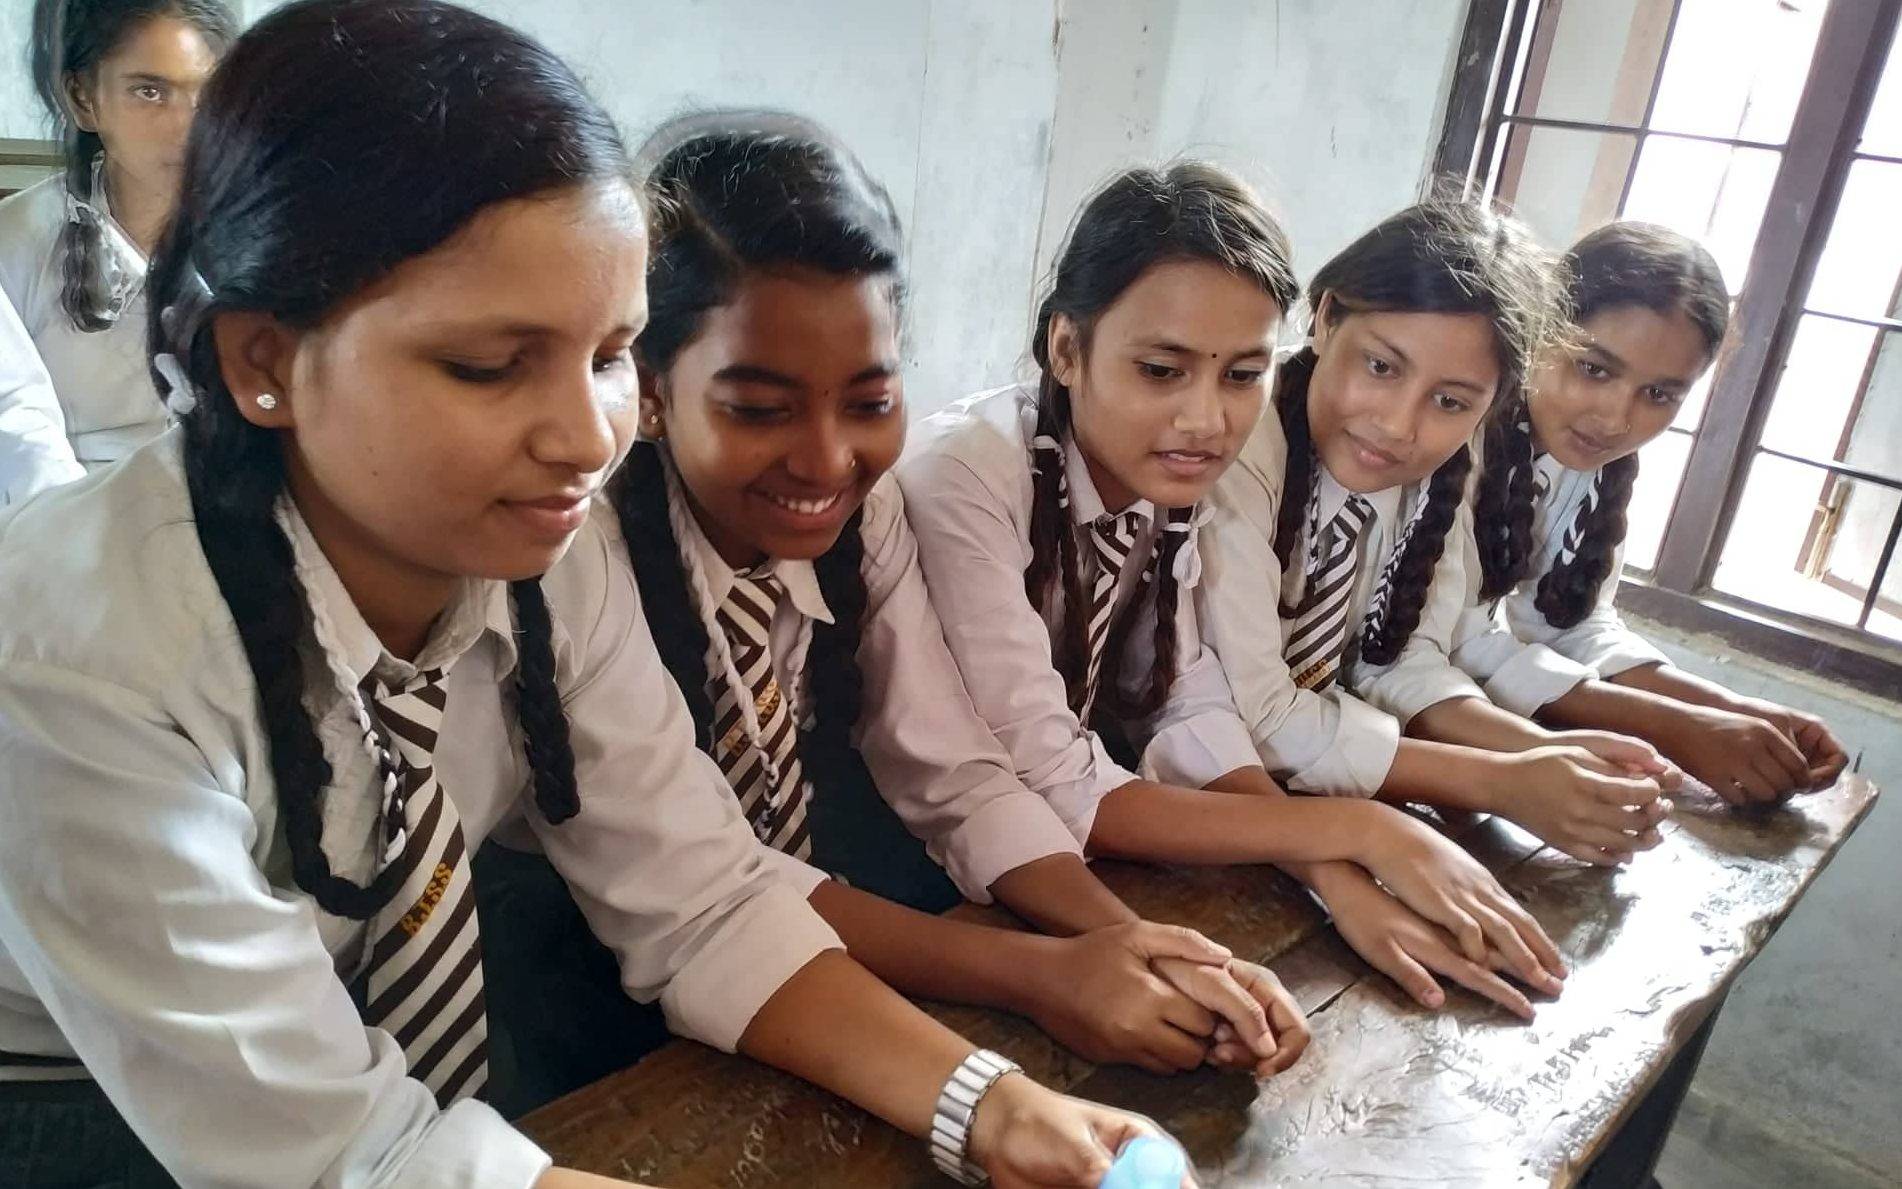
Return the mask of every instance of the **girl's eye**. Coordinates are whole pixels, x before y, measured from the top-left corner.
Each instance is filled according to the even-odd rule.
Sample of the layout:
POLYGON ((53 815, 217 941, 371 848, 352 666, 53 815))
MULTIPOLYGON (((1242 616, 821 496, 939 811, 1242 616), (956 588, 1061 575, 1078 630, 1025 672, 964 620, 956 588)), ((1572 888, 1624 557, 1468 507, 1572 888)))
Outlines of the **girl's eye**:
POLYGON ((890 414, 896 408, 896 401, 890 394, 853 402, 850 410, 856 415, 869 418, 883 417, 890 414))
POLYGON ((1587 380, 1601 381, 1609 378, 1610 373, 1606 368, 1588 360, 1580 360, 1578 366, 1581 373, 1587 380))
POLYGON ((1373 375, 1379 377, 1386 377, 1394 374, 1394 368, 1389 362, 1375 355, 1369 354, 1365 356, 1367 369, 1373 375))
POLYGON ((1240 385, 1252 385, 1258 383, 1265 374, 1265 369, 1247 368, 1238 368, 1229 370, 1228 376, 1231 382, 1240 385))
POLYGON ((1679 395, 1656 386, 1649 386, 1644 391, 1645 396, 1654 404, 1665 405, 1677 405, 1681 399, 1679 395))
POLYGON ((480 385, 495 384, 508 379, 516 369, 516 361, 512 360, 500 366, 487 366, 447 360, 441 364, 448 375, 461 382, 480 385))
POLYGON ((771 425, 790 418, 790 410, 782 407, 727 402, 722 406, 723 410, 736 421, 746 425, 771 425))
POLYGON ((1457 414, 1467 412, 1470 407, 1469 403, 1458 397, 1445 393, 1436 393, 1433 399, 1437 408, 1446 413, 1457 414))
POLYGON ((624 366, 632 366, 631 349, 623 349, 610 356, 604 357, 597 357, 594 361, 594 370, 596 374, 604 374, 624 366))
POLYGON ((1137 361, 1137 368, 1145 378, 1156 381, 1168 380, 1182 375, 1181 370, 1171 365, 1147 361, 1137 361))
POLYGON ((147 102, 160 102, 164 97, 164 90, 156 85, 146 84, 133 87, 133 94, 138 98, 147 102))

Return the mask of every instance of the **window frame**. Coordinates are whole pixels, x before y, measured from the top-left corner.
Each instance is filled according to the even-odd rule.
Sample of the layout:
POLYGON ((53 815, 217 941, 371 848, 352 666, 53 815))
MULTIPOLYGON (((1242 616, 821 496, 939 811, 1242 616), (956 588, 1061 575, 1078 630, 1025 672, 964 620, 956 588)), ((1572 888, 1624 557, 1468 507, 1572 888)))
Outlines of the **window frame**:
MULTIPOLYGON (((1618 208, 1627 200, 1645 141, 1652 136, 1777 150, 1782 156, 1737 300, 1730 333, 1715 365, 1710 395, 1691 447, 1652 571, 1624 583, 1657 592, 1643 602, 1653 613, 1676 606, 1686 613, 1672 618, 1709 627, 1711 610, 1731 610, 1732 627, 1761 642, 1794 626, 1813 638, 1819 633, 1892 664, 1891 676, 1902 681, 1902 647, 1865 629, 1902 540, 1902 507, 1894 516, 1855 629, 1714 591, 1710 587, 1754 457, 1759 451, 1818 467, 1830 476, 1902 491, 1902 480, 1841 462, 1800 456, 1762 445, 1763 428, 1798 325, 1806 313, 1872 325, 1885 335, 1902 335, 1902 320, 1805 309, 1805 299, 1855 160, 1897 161, 1893 154, 1857 153, 1857 142, 1894 46, 1902 0, 1834 0, 1826 11, 1786 144, 1772 145, 1746 139, 1650 130, 1666 57, 1660 53, 1639 125, 1515 115, 1529 78, 1543 68, 1539 35, 1557 27, 1552 17, 1567 0, 1470 0, 1452 76, 1432 173, 1464 179, 1467 192, 1493 192, 1515 127, 1555 127, 1635 137, 1618 208)), ((1683 1, 1672 0, 1662 45, 1667 53, 1683 1)))

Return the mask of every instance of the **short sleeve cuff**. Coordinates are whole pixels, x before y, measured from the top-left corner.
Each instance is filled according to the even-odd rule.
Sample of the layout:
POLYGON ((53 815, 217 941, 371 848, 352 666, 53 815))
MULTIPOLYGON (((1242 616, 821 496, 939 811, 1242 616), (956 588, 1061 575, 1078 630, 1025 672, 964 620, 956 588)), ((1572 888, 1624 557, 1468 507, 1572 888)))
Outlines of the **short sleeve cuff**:
POLYGON ((1582 682, 1598 676, 1593 669, 1563 656, 1545 645, 1533 644, 1523 648, 1485 683, 1486 694, 1496 705, 1528 718, 1540 708, 1565 695, 1582 682))
POLYGON ((1299 792, 1366 797, 1372 797, 1386 781, 1398 752, 1401 725, 1395 718, 1352 696, 1342 695, 1336 698, 1340 713, 1335 742, 1317 761, 1288 779, 1289 788, 1299 792))
POLYGON ((1261 760, 1246 726, 1234 714, 1206 713, 1170 725, 1151 740, 1143 755, 1142 773, 1152 781, 1200 790, 1226 774, 1242 768, 1261 766, 1261 760))
POLYGON ((659 1000, 672 1031, 731 1053, 757 1011, 795 974, 824 950, 845 948, 836 933, 793 888, 778 883, 762 891, 740 906, 664 989, 659 1000))
MULTIPOLYGON (((1026 864, 1057 854, 1083 855, 1083 843, 1040 795, 1028 791, 996 798, 965 820, 938 845, 931 847, 932 857, 938 860, 967 899, 983 905, 992 902, 991 886, 1007 873, 1026 864)), ((1093 821, 1093 809, 1087 819, 1093 821)))

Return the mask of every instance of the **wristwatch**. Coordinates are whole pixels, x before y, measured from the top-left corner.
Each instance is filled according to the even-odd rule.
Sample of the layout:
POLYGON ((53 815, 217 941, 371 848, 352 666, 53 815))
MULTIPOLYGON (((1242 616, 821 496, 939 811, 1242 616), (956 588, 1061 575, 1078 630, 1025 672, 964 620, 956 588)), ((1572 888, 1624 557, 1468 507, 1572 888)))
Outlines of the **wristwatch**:
POLYGON ((979 1049, 971 1053, 951 1075, 940 1094, 932 1120, 930 1146, 933 1159, 939 1169, 963 1185, 980 1186, 988 1182, 988 1174, 967 1159, 970 1131, 979 1102, 998 1080, 1010 1073, 1022 1071, 1019 1065, 990 1050, 979 1049))

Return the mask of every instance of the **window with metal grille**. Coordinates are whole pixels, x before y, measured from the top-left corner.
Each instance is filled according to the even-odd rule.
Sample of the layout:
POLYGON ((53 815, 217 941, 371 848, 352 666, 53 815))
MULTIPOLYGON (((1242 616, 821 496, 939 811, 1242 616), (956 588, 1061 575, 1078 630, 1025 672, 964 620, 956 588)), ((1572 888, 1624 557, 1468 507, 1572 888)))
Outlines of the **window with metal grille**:
POLYGON ((1656 588, 1774 616, 1791 625, 1840 627, 1853 643, 1902 640, 1902 344, 1902 53, 1892 53, 1902 0, 1473 0, 1439 147, 1439 168, 1468 178, 1468 188, 1507 200, 1554 248, 1613 218, 1665 223, 1706 243, 1723 268, 1735 302, 1731 335, 1715 366, 1666 435, 1644 448, 1626 561, 1656 588))

